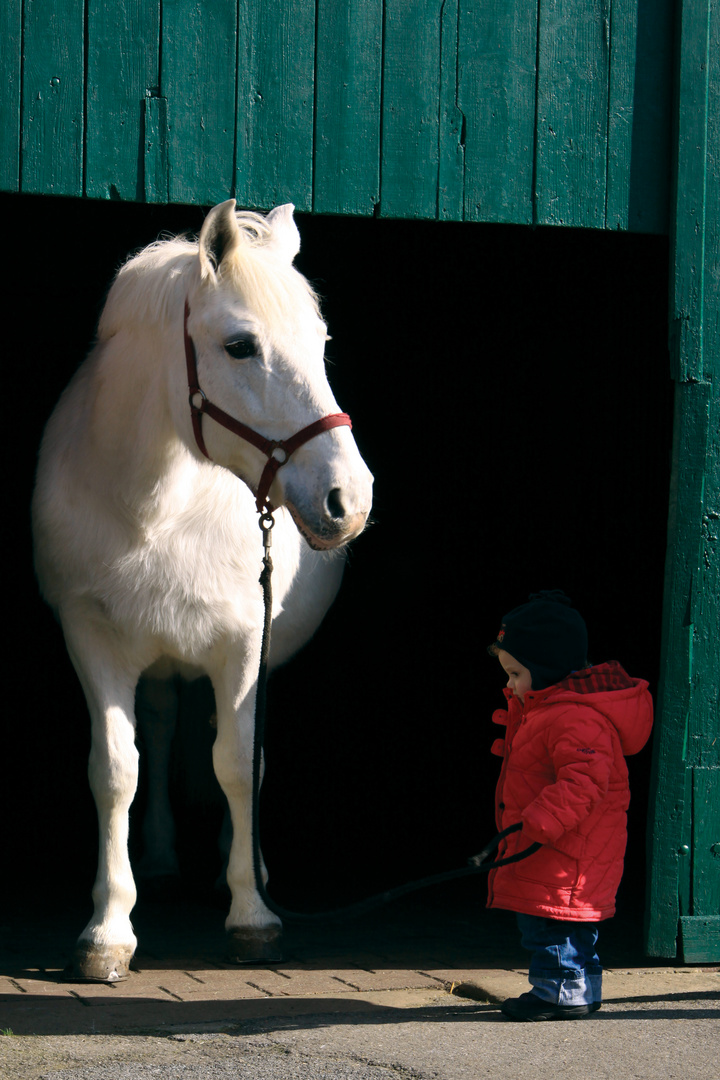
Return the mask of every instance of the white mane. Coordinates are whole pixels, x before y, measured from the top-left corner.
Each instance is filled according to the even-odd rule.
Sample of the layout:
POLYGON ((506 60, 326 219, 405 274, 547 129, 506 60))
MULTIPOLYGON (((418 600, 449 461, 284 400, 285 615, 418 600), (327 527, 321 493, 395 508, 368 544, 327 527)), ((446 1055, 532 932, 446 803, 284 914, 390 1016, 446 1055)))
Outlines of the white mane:
POLYGON ((131 321, 138 324, 153 324, 166 327, 182 308, 185 297, 204 284, 221 286, 226 279, 240 292, 259 315, 272 319, 310 301, 319 318, 318 298, 305 278, 286 261, 273 245, 273 232, 262 215, 248 211, 235 213, 240 230, 238 246, 223 263, 222 272, 210 283, 201 280, 198 239, 181 236, 160 239, 129 258, 119 271, 110 289, 98 326, 98 341, 106 341, 131 321))

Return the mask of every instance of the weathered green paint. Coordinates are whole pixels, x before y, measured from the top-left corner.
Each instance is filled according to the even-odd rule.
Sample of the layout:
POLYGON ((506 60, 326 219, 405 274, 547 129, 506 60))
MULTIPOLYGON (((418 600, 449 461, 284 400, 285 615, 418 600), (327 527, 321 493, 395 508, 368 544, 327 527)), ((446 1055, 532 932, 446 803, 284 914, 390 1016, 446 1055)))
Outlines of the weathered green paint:
POLYGON ((240 0, 238 67, 236 195, 242 205, 263 208, 285 202, 293 202, 299 210, 312 210, 313 137, 314 126, 315 3, 310 0, 263 0, 262 4, 240 0))
POLYGON ((658 232, 667 231, 670 107, 668 96, 672 0, 417 0, 184 0, 7 0, 2 15, 2 67, 8 92, 3 98, 1 188, 129 200, 158 199, 166 186, 156 169, 165 164, 169 200, 207 204, 234 194, 242 205, 265 208, 285 200, 314 212, 517 223, 549 223, 658 232), (165 136, 144 126, 159 122, 164 109, 165 136), (18 83, 24 47, 22 110, 18 83), (146 101, 164 100, 162 110, 146 101))
POLYGON ((536 94, 537 6, 521 0, 491 0, 481 4, 461 3, 458 60, 459 75, 458 102, 465 121, 465 178, 464 215, 466 220, 531 224, 533 220, 533 175, 535 155, 535 104, 536 94))
POLYGON ((237 15, 235 2, 207 4, 204 0, 162 0, 162 65, 161 80, 162 96, 168 100, 169 195, 172 202, 210 204, 223 200, 233 188, 234 176, 237 34, 237 15))
MULTIPOLYGON (((686 811, 692 806, 693 784, 693 770, 682 765, 679 770, 680 777, 684 779, 683 804, 683 813, 681 825, 678 868, 677 892, 680 916, 687 915, 692 911, 693 845, 692 816, 686 811)), ((683 744, 683 763, 687 752, 687 729, 685 730, 683 744)))
MULTIPOLYGON (((720 912, 720 833, 718 820, 720 803, 720 766, 707 768, 699 767, 692 769, 693 785, 693 841, 692 845, 693 861, 692 885, 693 905, 705 916, 720 912)), ((702 750, 706 752, 711 743, 709 738, 702 750)))
POLYGON ((21 189, 25 192, 79 196, 83 194, 84 82, 84 0, 24 0, 24 53, 22 101, 21 189))
POLYGON ((676 160, 672 222, 671 364, 676 386, 676 410, 663 629, 662 685, 656 726, 651 807, 647 947, 651 955, 675 956, 679 938, 685 959, 720 960, 717 926, 720 865, 711 845, 720 843, 720 799, 718 795, 720 688, 720 651, 717 644, 720 615, 720 248, 720 141, 718 127, 720 100, 720 4, 715 0, 683 0, 679 13, 676 160))
POLYGON ((20 183, 20 122, 21 66, 20 62, 22 35, 21 0, 6 0, 0 7, 0 77, 5 105, 4 113, 0 127, 0 189, 7 191, 18 191, 20 183))
POLYGON ((686 963, 706 963, 711 958, 717 958, 720 953, 720 916, 710 916, 706 917, 680 918, 680 930, 683 958, 686 963))
POLYGON ((672 55, 674 0, 612 0, 610 30, 611 47, 610 64, 606 224, 607 228, 655 233, 667 231, 669 223, 669 192, 666 183, 658 188, 657 166, 659 161, 670 161, 671 126, 668 122, 672 103, 672 55))
POLYGON ((319 213, 373 214, 380 200, 380 93, 382 78, 382 0, 348 0, 344 4, 332 0, 318 0, 317 15, 314 193, 313 207, 319 213))
POLYGON ((610 0, 541 0, 538 32, 537 153, 535 205, 535 220, 539 223, 602 228, 605 222, 609 76, 610 58, 610 0))
POLYGON ((144 197, 146 202, 163 204, 169 202, 168 124, 166 99, 148 94, 144 102, 144 197))
POLYGON ((437 217, 441 220, 462 220, 464 212, 465 154, 465 120, 459 104, 459 25, 461 10, 460 0, 447 0, 441 9, 440 44, 440 80, 437 217))
POLYGON ((440 123, 439 118, 441 55, 441 28, 442 0, 420 0, 410 5, 404 0, 385 0, 381 181, 381 212, 386 217, 436 218, 437 210, 440 123))
POLYGON ((90 197, 143 201, 149 186, 144 178, 143 143, 146 94, 158 94, 160 75, 160 0, 117 0, 110 6, 102 0, 90 0, 87 13, 88 37, 94 46, 88 53, 87 102, 87 130, 93 134, 87 141, 85 192, 90 197))

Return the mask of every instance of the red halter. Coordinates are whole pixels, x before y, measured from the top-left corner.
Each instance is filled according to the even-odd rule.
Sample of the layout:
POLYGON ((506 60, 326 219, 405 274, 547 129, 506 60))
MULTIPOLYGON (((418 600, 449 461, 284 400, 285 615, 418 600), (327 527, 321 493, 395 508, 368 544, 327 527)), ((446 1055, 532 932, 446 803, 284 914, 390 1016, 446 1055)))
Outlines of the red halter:
POLYGON ((184 311, 184 340, 192 424, 197 445, 204 456, 211 460, 206 448, 202 433, 202 415, 206 414, 221 425, 260 450, 268 459, 262 473, 256 494, 256 507, 261 514, 269 507, 268 496, 269 489, 279 468, 287 462, 294 451, 306 442, 323 432, 339 426, 353 426, 347 413, 330 414, 308 425, 286 440, 269 440, 208 401, 198 382, 196 351, 188 330, 189 304, 186 299, 184 311))

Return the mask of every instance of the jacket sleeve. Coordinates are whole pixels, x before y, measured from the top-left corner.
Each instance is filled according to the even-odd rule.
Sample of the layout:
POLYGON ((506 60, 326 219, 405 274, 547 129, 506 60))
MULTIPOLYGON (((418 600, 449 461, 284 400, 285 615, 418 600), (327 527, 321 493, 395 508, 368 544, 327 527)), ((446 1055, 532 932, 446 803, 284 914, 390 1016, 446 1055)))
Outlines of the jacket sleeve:
POLYGON ((534 842, 554 843, 566 832, 574 829, 586 819, 607 794, 614 758, 613 737, 608 723, 593 709, 574 709, 558 716, 547 730, 547 749, 552 762, 555 778, 522 812, 523 836, 534 842))

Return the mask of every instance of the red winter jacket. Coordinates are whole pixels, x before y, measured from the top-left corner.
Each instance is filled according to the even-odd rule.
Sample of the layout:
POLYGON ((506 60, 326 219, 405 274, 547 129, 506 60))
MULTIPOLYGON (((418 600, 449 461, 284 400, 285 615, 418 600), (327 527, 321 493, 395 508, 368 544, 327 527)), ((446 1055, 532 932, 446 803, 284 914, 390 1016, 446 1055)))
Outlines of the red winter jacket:
POLYGON ((498 857, 515 854, 536 840, 544 846, 526 859, 490 873, 488 907, 571 921, 599 921, 614 915, 616 893, 622 874, 627 835, 626 814, 630 797, 625 755, 637 753, 649 738, 654 710, 646 681, 630 678, 618 663, 611 662, 576 672, 558 684, 539 691, 527 691, 523 704, 507 689, 508 709, 494 712, 493 721, 508 725, 505 739, 496 739, 491 751, 504 757, 496 793, 496 819, 499 830, 521 820, 522 830, 510 835, 498 850, 498 857))

